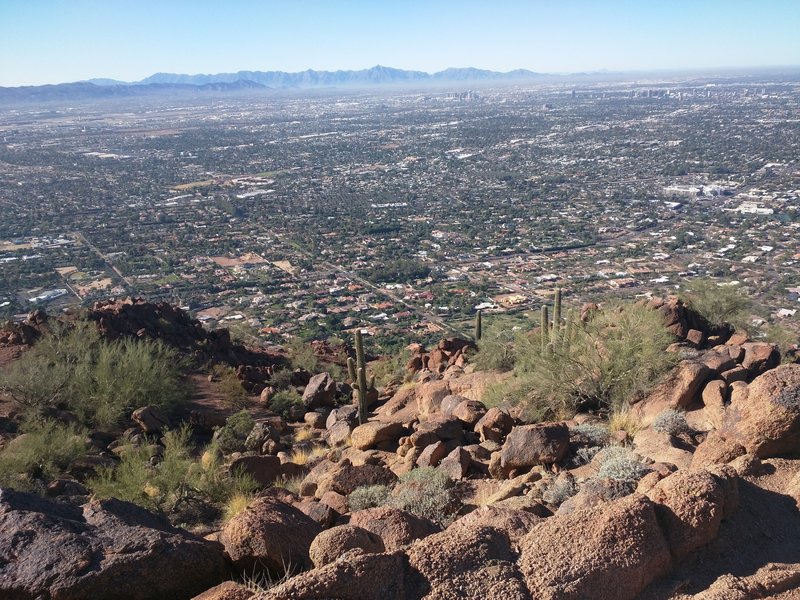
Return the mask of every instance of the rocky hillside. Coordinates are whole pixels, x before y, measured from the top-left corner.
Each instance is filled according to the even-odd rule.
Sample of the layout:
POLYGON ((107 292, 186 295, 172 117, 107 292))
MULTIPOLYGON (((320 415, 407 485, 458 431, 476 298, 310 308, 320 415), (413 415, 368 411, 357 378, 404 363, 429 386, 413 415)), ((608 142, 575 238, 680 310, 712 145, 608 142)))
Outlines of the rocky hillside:
MULTIPOLYGON (((560 421, 528 422, 517 404, 486 405, 492 389, 510 384, 516 373, 475 370, 475 343, 450 337, 431 349, 411 345, 404 376, 369 394, 367 418, 359 420, 354 383, 339 369, 313 374, 280 368, 286 359, 236 347, 223 333, 208 333, 172 307, 133 302, 94 306, 90 316, 107 338, 159 338, 187 352, 236 365, 240 357, 262 379, 239 377, 249 396, 247 411, 226 416, 207 449, 185 471, 211 473, 214 460, 225 474, 255 482, 236 507, 228 495, 227 512, 194 520, 189 532, 173 525, 190 523, 174 489, 163 503, 153 501, 164 472, 173 462, 174 434, 165 433, 169 417, 143 406, 123 433, 89 431, 93 449, 46 486, 50 499, 6 488, 0 494, 0 595, 4 598, 176 598, 286 600, 457 599, 703 599, 800 598, 800 364, 786 363, 777 347, 708 323, 674 298, 647 303, 675 339, 666 350, 675 366, 645 393, 630 398, 626 408, 610 416, 601 406, 560 421), (102 464, 111 467, 117 484, 136 447, 145 449, 144 477, 130 498, 150 511, 123 500, 105 500, 93 473, 102 464)), ((43 315, 32 315, 27 322, 0 334, 0 346, 33 345, 48 325, 43 315)), ((202 480, 188 477, 182 483, 183 504, 204 503, 202 480)), ((24 436, 5 435, 0 458, 24 436)), ((599 307, 587 306, 583 312, 587 321, 599 307)))

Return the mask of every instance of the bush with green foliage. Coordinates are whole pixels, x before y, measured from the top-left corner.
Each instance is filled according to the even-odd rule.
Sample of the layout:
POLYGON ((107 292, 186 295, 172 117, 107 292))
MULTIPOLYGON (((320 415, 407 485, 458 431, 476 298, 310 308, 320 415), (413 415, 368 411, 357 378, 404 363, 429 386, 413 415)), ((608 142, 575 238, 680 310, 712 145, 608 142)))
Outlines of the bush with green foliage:
POLYGON ((88 481, 88 485, 98 497, 112 497, 132 502, 148 509, 166 514, 176 511, 184 504, 200 501, 222 503, 234 494, 251 492, 256 486, 252 479, 238 474, 226 475, 217 460, 199 461, 192 458, 190 442, 191 430, 185 427, 165 433, 163 454, 160 461, 153 464, 151 447, 145 445, 135 446, 131 444, 122 447, 120 451, 121 459, 118 465, 99 469, 97 475, 88 481))
POLYGON ((690 282, 681 293, 681 297, 689 308, 697 312, 712 325, 731 325, 738 330, 747 330, 747 312, 751 305, 749 297, 737 286, 728 285, 708 279, 697 279, 690 282))
POLYGON ((0 487, 8 487, 23 491, 42 492, 48 482, 62 475, 72 462, 85 454, 87 447, 85 432, 73 426, 47 419, 27 422, 22 429, 22 434, 8 442, 0 452, 0 487))
POLYGON ((489 327, 483 327, 482 337, 478 344, 478 349, 471 361, 477 370, 484 371, 492 370, 509 371, 513 369, 516 361, 516 351, 515 342, 516 334, 511 328, 505 329, 494 323, 489 327))
POLYGON ((218 379, 218 384, 219 390, 223 396, 226 403, 232 407, 241 409, 248 405, 248 395, 237 375, 235 369, 226 365, 216 364, 212 370, 213 376, 218 379))
POLYGON ((102 339, 93 324, 79 322, 73 327, 59 327, 46 335, 18 360, 12 363, 0 376, 0 388, 16 400, 31 417, 46 416, 57 409, 66 409, 75 413, 84 425, 92 427, 113 428, 119 425, 137 408, 148 405, 170 412, 187 398, 187 384, 182 380, 180 369, 183 362, 177 352, 158 341, 142 340, 127 338, 111 342, 102 339))
POLYGON ((221 427, 215 432, 214 439, 217 446, 221 451, 227 454, 238 451, 244 450, 244 444, 247 437, 250 433, 255 425, 255 421, 246 410, 242 410, 228 417, 224 426, 221 427))
POLYGON ((281 390, 275 393, 271 398, 269 402, 269 409, 285 418, 288 417, 293 406, 302 406, 302 396, 293 388, 288 388, 290 389, 281 390))
POLYGON ((526 419, 532 421, 552 420, 571 417, 577 409, 586 407, 617 409, 652 387, 677 361, 676 354, 664 351, 675 338, 666 330, 661 313, 639 305, 628 304, 595 312, 587 323, 575 319, 564 329, 570 337, 552 342, 551 334, 547 334, 544 353, 540 331, 518 335, 515 341, 516 355, 515 376, 503 387, 502 402, 520 405, 526 419))
POLYGON ((352 512, 372 508, 380 507, 387 504, 391 490, 388 486, 379 484, 359 487, 349 494, 347 499, 349 508, 352 512))

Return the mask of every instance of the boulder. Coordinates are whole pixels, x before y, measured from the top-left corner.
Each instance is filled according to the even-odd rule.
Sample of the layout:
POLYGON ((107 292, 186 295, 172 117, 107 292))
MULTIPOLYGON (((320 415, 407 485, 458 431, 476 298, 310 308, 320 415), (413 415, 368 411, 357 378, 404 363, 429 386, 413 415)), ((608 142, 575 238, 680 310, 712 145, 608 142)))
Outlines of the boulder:
POLYGON ((725 509, 725 496, 723 488, 712 474, 705 470, 693 471, 684 470, 676 472, 658 482, 646 495, 656 504, 655 510, 667 540, 672 556, 677 560, 684 558, 691 552, 709 543, 717 537, 725 509))
POLYGON ((320 567, 330 563, 349 550, 358 548, 367 553, 379 553, 385 550, 382 539, 377 535, 360 527, 347 524, 339 526, 323 531, 315 538, 310 547, 310 557, 315 567, 320 567))
POLYGON ((685 409, 699 400, 700 392, 713 371, 702 362, 691 360, 684 360, 676 366, 654 390, 643 400, 633 405, 631 412, 632 416, 645 426, 649 425, 655 416, 667 409, 685 409))
POLYGON ((465 427, 472 429, 485 415, 487 410, 483 403, 475 400, 464 400, 453 409, 452 415, 461 421, 465 427))
POLYGON ((448 381, 435 380, 419 385, 416 390, 416 395, 417 409, 421 415, 428 415, 439 411, 444 398, 451 394, 448 381))
POLYGON ((360 450, 366 450, 371 448, 375 448, 381 445, 386 446, 396 446, 399 439, 406 431, 404 427, 400 423, 368 422, 353 429, 350 435, 352 446, 360 450))
POLYGON ((352 430, 358 423, 358 408, 353 405, 347 405, 335 408, 329 413, 325 423, 326 428, 329 429, 333 427, 335 423, 344 421, 350 424, 352 430))
POLYGON ((489 409, 486 413, 475 425, 474 430, 478 434, 482 443, 489 440, 499 443, 503 442, 514 426, 514 420, 508 413, 496 407, 489 409))
POLYGON ((440 410, 444 415, 451 416, 454 409, 460 404, 467 399, 463 396, 451 394, 445 397, 442 401, 440 406, 440 410))
POLYGON ((336 386, 335 382, 329 373, 325 372, 312 376, 305 388, 302 398, 302 403, 308 410, 316 408, 333 405, 336 392, 336 386))
POLYGON ((565 423, 543 423, 515 427, 508 436, 501 452, 501 463, 503 467, 514 468, 523 468, 541 464, 555 463, 561 460, 567 452, 569 445, 569 429, 565 423))
POLYGON ((348 600, 405 600, 410 597, 405 592, 406 558, 401 552, 389 553, 366 554, 358 548, 347 552, 337 560, 307 573, 300 574, 277 586, 263 593, 253 597, 253 600, 316 600, 325 599, 348 600))
POLYGON ((435 434, 438 439, 446 441, 452 440, 459 443, 463 440, 464 434, 461 421, 454 417, 450 417, 440 414, 436 414, 421 422, 416 431, 420 433, 429 432, 435 434))
POLYGON ((680 468, 686 468, 691 464, 693 456, 690 446, 670 435, 647 428, 637 432, 633 439, 633 444, 637 453, 656 462, 670 463, 680 468))
POLYGON ((345 445, 350 440, 353 429, 353 425, 344 419, 333 423, 327 430, 327 439, 330 446, 338 446, 345 445))
POLYGON ((800 452, 800 364, 787 364, 768 371, 751 382, 747 388, 747 393, 732 395, 731 403, 727 408, 720 432, 726 439, 741 445, 750 453, 761 459, 800 452))
POLYGON ((437 441, 437 442, 426 447, 422 451, 416 461, 417 466, 422 467, 436 467, 448 454, 447 448, 442 441, 437 441))
POLYGON ((382 464, 367 464, 353 465, 349 459, 342 459, 326 474, 319 479, 315 495, 320 499, 325 492, 332 491, 345 496, 353 492, 356 488, 371 485, 392 485, 397 481, 397 477, 392 471, 382 464))
POLYGON ((465 477, 472 461, 469 453, 462 447, 457 447, 446 456, 439 464, 438 468, 452 479, 457 481, 465 477))
POLYGON ((285 572, 303 570, 311 567, 309 548, 313 540, 321 531, 320 525, 295 507, 269 497, 258 498, 226 524, 220 535, 220 539, 227 553, 240 571, 252 575, 256 570, 265 569, 272 576, 282 576, 285 572))
POLYGON ((199 595, 194 597, 192 600, 249 600, 255 593, 243 585, 232 581, 227 581, 211 588, 199 595))
POLYGON ((754 375, 758 375, 777 366, 780 362, 780 353, 776 344, 761 342, 748 342, 741 345, 744 351, 744 357, 742 361, 742 366, 754 375))
POLYGON ((408 598, 459 598, 465 600, 532 600, 520 572, 514 562, 515 556, 506 535, 498 529, 484 526, 451 528, 423 539, 413 544, 407 551, 409 567, 409 573, 406 579, 406 594, 408 598))
POLYGON ((490 527, 497 529, 505 534, 512 546, 516 546, 522 538, 530 532, 537 523, 541 521, 540 517, 528 511, 503 507, 495 505, 488 505, 480 507, 456 520, 448 529, 490 527))
POLYGON ((239 472, 251 476, 261 487, 266 487, 272 484, 282 473, 282 469, 281 460, 276 456, 241 456, 233 460, 230 465, 230 469, 231 473, 239 472))
POLYGON ((644 496, 636 494, 594 509, 582 510, 565 515, 558 515, 540 522, 521 540, 521 555, 518 563, 533 598, 555 600, 632 600, 651 582, 667 573, 671 567, 671 552, 657 520, 654 503, 644 496))
POLYGON ((381 507, 357 511, 351 514, 350 525, 361 527, 379 536, 382 540, 387 551, 391 552, 405 547, 416 540, 421 539, 440 531, 439 527, 431 521, 392 507, 381 507))
POLYGON ((131 415, 131 419, 138 425, 145 434, 153 434, 160 433, 171 428, 171 423, 167 416, 162 413, 159 409, 153 406, 146 406, 135 410, 131 415))
POLYGON ((82 507, 54 501, 9 489, 1 489, 0 494, 0 597, 9 599, 46 598, 54 600, 66 600, 74 598, 124 598, 128 599, 191 598, 227 578, 228 568, 221 546, 194 536, 183 530, 172 527, 167 521, 133 504, 114 499, 89 502, 82 507))
POLYGON ((715 464, 726 464, 739 456, 746 454, 747 450, 740 444, 732 440, 728 440, 717 431, 711 431, 704 441, 697 447, 692 457, 691 467, 696 469, 715 464))

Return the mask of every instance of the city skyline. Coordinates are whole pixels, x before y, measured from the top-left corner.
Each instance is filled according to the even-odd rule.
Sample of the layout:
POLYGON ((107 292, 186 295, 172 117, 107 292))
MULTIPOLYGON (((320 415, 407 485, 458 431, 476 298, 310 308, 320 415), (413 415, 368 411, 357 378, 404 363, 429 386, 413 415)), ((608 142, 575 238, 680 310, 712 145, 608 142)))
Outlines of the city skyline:
POLYGON ((648 6, 628 1, 594 3, 574 2, 562 7, 536 1, 511 0, 492 7, 480 2, 416 1, 395 4, 360 1, 344 3, 300 2, 233 2, 223 5, 205 0, 194 2, 177 1, 165 6, 152 2, 129 3, 82 0, 67 4, 50 1, 34 3, 0 2, 0 86, 38 85, 101 78, 136 81, 158 72, 193 74, 252 71, 359 70, 379 64, 396 68, 433 72, 452 67, 469 67, 505 71, 522 68, 544 73, 683 70, 800 65, 800 46, 794 40, 793 30, 800 19, 800 4, 785 0, 773 0, 761 3, 708 1, 691 3, 683 0, 666 5, 648 6))

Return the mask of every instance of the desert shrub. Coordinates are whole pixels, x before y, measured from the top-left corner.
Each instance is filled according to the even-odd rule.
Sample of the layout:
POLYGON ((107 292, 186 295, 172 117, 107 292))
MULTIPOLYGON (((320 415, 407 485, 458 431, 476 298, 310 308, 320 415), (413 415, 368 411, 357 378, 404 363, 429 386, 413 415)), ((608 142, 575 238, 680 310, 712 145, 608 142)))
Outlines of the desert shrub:
POLYGON ((627 407, 618 407, 610 414, 608 426, 610 432, 625 431, 629 438, 633 438, 637 432, 641 430, 641 426, 638 421, 631 413, 627 407))
POLYGON ((492 370, 509 371, 514 368, 516 357, 515 334, 512 329, 504 329, 497 326, 487 328, 478 344, 478 350, 470 360, 477 370, 485 371, 492 370))
POLYGON ((454 513, 458 510, 458 503, 452 491, 454 483, 447 475, 432 467, 421 467, 413 470, 401 476, 400 480, 391 493, 389 500, 389 505, 435 522, 443 526, 447 525, 452 521, 454 513))
POLYGON ((405 348, 387 358, 372 362, 369 366, 370 374, 375 376, 376 380, 376 387, 379 389, 384 387, 391 381, 405 382, 407 378, 407 374, 405 368, 410 356, 409 351, 405 348))
POLYGON ((287 345, 287 349, 293 369, 303 369, 311 373, 316 373, 319 369, 319 360, 314 351, 312 346, 299 337, 294 337, 287 345))
POLYGON ((578 448, 575 452, 575 460, 574 462, 578 465, 582 465, 589 464, 594 458, 601 449, 600 447, 596 446, 590 446, 588 447, 584 447, 578 448))
POLYGON ((607 426, 599 423, 583 423, 570 428, 571 435, 576 437, 578 442, 593 447, 606 445, 610 437, 610 433, 607 426))
POLYGON ((602 450, 600 454, 600 466, 597 476, 599 478, 607 478, 629 482, 636 482, 649 472, 650 468, 643 463, 638 455, 628 448, 619 446, 611 446, 602 450))
POLYGON ((657 415, 653 420, 651 424, 652 429, 657 432, 675 436, 689 432, 690 430, 685 414, 681 411, 673 409, 666 409, 657 415))
POLYGON ((270 400, 269 406, 272 411, 286 418, 293 406, 302 406, 302 398, 296 390, 292 389, 287 389, 276 392, 270 400))
POLYGON ((198 461, 192 458, 190 442, 191 430, 185 427, 165 433, 163 457, 153 465, 150 448, 145 445, 135 446, 130 444, 122 448, 120 462, 114 467, 101 468, 96 476, 88 481, 88 485, 98 497, 112 497, 132 502, 151 510, 167 514, 177 511, 182 505, 201 502, 225 502, 234 495, 252 492, 256 486, 252 480, 239 474, 225 474, 214 452, 210 457, 198 461))
POLYGON ((388 486, 382 485, 370 485, 357 488, 347 496, 348 506, 352 512, 372 508, 380 507, 387 504, 391 490, 388 486))
POLYGON ((225 425, 221 427, 215 432, 214 439, 219 449, 223 452, 227 454, 237 451, 241 451, 244 447, 244 443, 247 437, 255 425, 255 421, 246 410, 242 410, 228 417, 225 425))
POLYGON ((279 369, 272 374, 269 381, 269 385, 277 391, 283 390, 291 387, 292 383, 292 371, 288 369, 279 369))
POLYGON ((729 285, 722 285, 710 279, 695 279, 682 292, 681 297, 687 306, 698 313, 713 325, 731 325, 740 330, 747 328, 746 318, 751 302, 747 295, 737 287, 729 285))
POLYGON ((632 481, 620 480, 616 479, 606 480, 595 478, 591 478, 584 482, 581 487, 581 491, 593 496, 597 496, 607 501, 615 500, 629 495, 635 491, 636 487, 636 483, 632 481))
POLYGON ((48 419, 27 423, 22 428, 22 434, 8 443, 0 452, 0 487, 9 487, 24 491, 43 491, 45 483, 60 476, 71 463, 85 453, 87 448, 84 432, 77 428, 48 419))
POLYGON ((644 394, 678 360, 674 353, 664 352, 674 337, 665 329, 662 314, 642 306, 630 304, 597 312, 586 324, 576 320, 569 324, 570 337, 566 341, 562 338, 542 352, 541 331, 517 336, 517 358, 515 373, 505 390, 505 400, 520 405, 526 418, 530 420, 549 420, 570 417, 581 407, 605 407, 617 410, 632 398, 644 394))
POLYGON ((75 412, 85 425, 111 429, 118 425, 135 409, 149 404, 169 412, 187 398, 187 386, 179 374, 183 362, 177 352, 158 341, 126 339, 109 342, 101 339, 95 327, 87 323, 78 323, 73 328, 56 327, 6 370, 0 379, 0 388, 19 402, 30 416, 45 416, 56 408, 64 408, 75 412))
POLYGON ((237 375, 235 370, 231 367, 217 364, 213 367, 213 375, 219 379, 218 387, 226 402, 229 406, 241 409, 247 406, 248 400, 248 395, 237 375))
POLYGON ((550 483, 542 495, 543 500, 552 506, 557 506, 576 494, 578 490, 575 480, 571 477, 556 477, 550 483))

